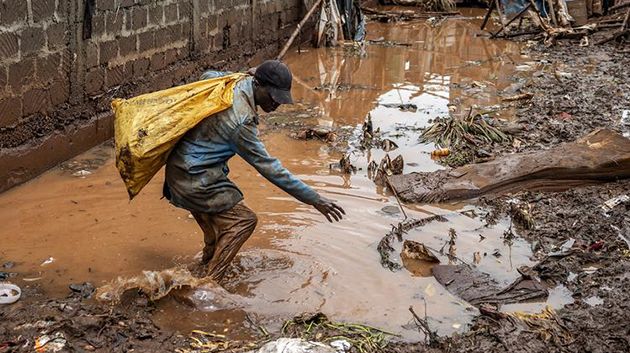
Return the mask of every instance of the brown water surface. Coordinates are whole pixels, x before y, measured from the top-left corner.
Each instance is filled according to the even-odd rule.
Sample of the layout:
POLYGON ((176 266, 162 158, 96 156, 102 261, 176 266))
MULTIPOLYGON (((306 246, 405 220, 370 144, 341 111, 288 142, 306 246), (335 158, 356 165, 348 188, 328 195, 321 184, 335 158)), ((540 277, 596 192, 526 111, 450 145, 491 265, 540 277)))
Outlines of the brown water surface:
MULTIPOLYGON (((205 312, 190 308, 170 298, 160 302, 156 318, 161 325, 185 331, 192 329, 250 334, 242 328, 248 316, 270 327, 279 327, 284 320, 304 311, 322 311, 335 320, 359 322, 381 327, 410 339, 420 338, 410 322, 409 305, 422 312, 426 302, 428 322, 442 333, 463 330, 477 310, 445 291, 433 277, 415 276, 404 269, 394 273, 379 265, 378 242, 391 226, 402 219, 401 213, 390 212, 397 201, 367 178, 365 169, 370 159, 380 160, 385 153, 381 150, 362 152, 352 148, 352 162, 361 169, 353 176, 341 176, 328 167, 341 156, 320 141, 294 141, 285 130, 266 131, 263 138, 270 152, 280 158, 290 170, 327 197, 338 200, 348 213, 341 223, 330 224, 312 208, 297 201, 272 185, 237 157, 230 162, 231 178, 244 190, 247 204, 260 215, 258 228, 237 259, 228 289, 243 297, 243 309, 216 310, 209 302, 205 312)), ((353 130, 356 137, 368 112, 385 137, 393 140, 401 147, 390 156, 404 155, 406 172, 435 170, 443 168, 429 158, 434 146, 417 143, 418 131, 435 117, 450 114, 466 114, 471 106, 493 110, 500 91, 527 76, 514 68, 529 59, 521 56, 518 44, 490 40, 480 35, 477 18, 448 20, 435 28, 424 22, 385 24, 369 23, 365 53, 349 48, 315 49, 289 55, 286 60, 295 73, 294 96, 302 105, 316 107, 317 116, 305 122, 353 130), (417 112, 403 112, 390 104, 417 104, 417 112)), ((111 143, 107 143, 50 171, 35 180, 0 195, 0 260, 15 261, 20 286, 38 285, 52 295, 64 296, 70 283, 89 281, 99 286, 119 276, 135 276, 143 270, 158 270, 189 262, 202 246, 202 234, 188 212, 160 200, 163 177, 161 172, 133 202, 129 202, 113 162, 111 143)), ((481 217, 460 211, 473 210, 481 216, 486 212, 464 204, 447 205, 414 205, 406 208, 409 215, 416 218, 443 213, 449 222, 434 222, 405 236, 439 250, 448 239, 449 228, 457 230, 457 255, 472 264, 475 252, 480 254, 478 269, 491 274, 497 281, 507 284, 517 277, 516 266, 530 263, 530 245, 517 238, 509 247, 502 238, 509 224, 506 219, 487 227, 481 217)), ((498 111, 496 116, 509 119, 511 111, 498 111)), ((465 12, 478 17, 479 12, 465 12)))

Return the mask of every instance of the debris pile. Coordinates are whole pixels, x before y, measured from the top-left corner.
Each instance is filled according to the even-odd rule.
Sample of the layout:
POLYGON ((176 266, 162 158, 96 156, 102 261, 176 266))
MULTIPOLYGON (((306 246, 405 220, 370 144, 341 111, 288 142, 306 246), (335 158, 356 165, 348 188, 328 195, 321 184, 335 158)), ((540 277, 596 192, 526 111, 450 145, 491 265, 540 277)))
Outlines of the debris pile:
POLYGON ((508 132, 504 131, 499 120, 493 119, 483 114, 475 114, 464 118, 460 118, 451 116, 435 119, 430 127, 426 128, 421 134, 420 139, 422 143, 433 143, 440 149, 433 152, 432 155, 442 163, 454 167, 473 162, 486 161, 492 155, 487 150, 495 144, 503 144, 510 143, 513 138, 508 132))
POLYGON ((373 353, 382 352, 387 345, 390 337, 396 337, 397 335, 380 329, 365 325, 353 323, 332 322, 328 317, 322 313, 305 313, 285 322, 282 329, 282 335, 287 337, 298 338, 309 341, 315 341, 327 343, 333 346, 340 347, 342 352, 348 351, 364 353, 373 353), (348 347, 347 351, 344 347, 348 347))
POLYGON ((630 16, 630 7, 629 2, 622 0, 608 2, 602 1, 589 1, 543 0, 535 1, 513 0, 498 0, 490 2, 489 8, 480 29, 484 29, 493 11, 497 11, 499 17, 500 29, 492 33, 492 38, 502 36, 507 38, 539 33, 540 37, 547 46, 553 45, 557 39, 580 39, 580 46, 590 46, 590 36, 599 31, 605 32, 601 38, 594 43, 600 45, 614 40, 619 43, 628 42, 630 31, 628 20, 630 16), (530 28, 522 29, 526 13, 528 18, 530 28), (514 23, 518 19, 518 24, 514 23))

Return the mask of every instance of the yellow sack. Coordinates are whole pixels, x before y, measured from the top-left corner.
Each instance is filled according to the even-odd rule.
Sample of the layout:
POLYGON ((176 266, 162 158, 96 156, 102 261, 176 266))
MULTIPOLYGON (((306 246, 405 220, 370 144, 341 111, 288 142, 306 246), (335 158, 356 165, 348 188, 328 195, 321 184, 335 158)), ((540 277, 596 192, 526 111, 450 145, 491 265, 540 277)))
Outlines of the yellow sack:
POLYGON ((236 83, 246 75, 238 73, 221 77, 209 79, 138 96, 130 99, 114 99, 111 104, 115 114, 115 135, 116 165, 126 186, 130 199, 137 195, 166 162, 168 155, 179 139, 190 129, 207 117, 230 108, 233 103, 233 90, 236 83))

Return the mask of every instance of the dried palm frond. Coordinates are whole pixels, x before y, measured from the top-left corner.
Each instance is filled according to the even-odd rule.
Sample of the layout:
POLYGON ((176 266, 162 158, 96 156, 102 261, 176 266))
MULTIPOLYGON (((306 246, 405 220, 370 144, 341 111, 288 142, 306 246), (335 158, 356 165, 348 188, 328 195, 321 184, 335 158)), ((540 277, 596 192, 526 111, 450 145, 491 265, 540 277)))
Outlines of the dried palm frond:
POLYGON ((421 141, 425 143, 431 142, 440 147, 455 147, 463 145, 467 145, 471 147, 477 147, 484 144, 491 143, 502 143, 511 141, 512 137, 489 123, 489 120, 481 115, 476 115, 469 118, 463 119, 452 117, 436 118, 432 126, 423 131, 420 137, 421 141))

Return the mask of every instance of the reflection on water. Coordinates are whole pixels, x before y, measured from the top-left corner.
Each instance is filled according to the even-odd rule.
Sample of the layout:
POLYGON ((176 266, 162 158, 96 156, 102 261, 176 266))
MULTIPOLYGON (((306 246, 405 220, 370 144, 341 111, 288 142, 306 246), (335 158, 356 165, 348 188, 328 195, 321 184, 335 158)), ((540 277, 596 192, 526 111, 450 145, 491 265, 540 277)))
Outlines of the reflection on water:
MULTIPOLYGON (((407 308, 412 304, 421 315, 426 301, 429 324, 442 333, 463 330, 477 310, 444 290, 434 278, 414 276, 405 270, 391 272, 380 265, 376 246, 384 234, 402 218, 400 213, 383 212, 384 206, 396 206, 395 199, 367 178, 365 169, 370 159, 379 160, 385 154, 380 150, 353 153, 353 163, 361 170, 349 177, 330 172, 329 165, 341 156, 318 141, 296 141, 280 131, 263 136, 269 151, 280 158, 289 169, 326 196, 338 200, 349 214, 343 222, 330 225, 311 207, 299 203, 263 179, 255 170, 236 158, 230 163, 232 180, 243 189, 248 205, 260 215, 259 227, 237 259, 228 289, 244 298, 245 308, 202 313, 171 298, 160 303, 156 317, 160 325, 185 331, 195 328, 241 335, 251 319, 273 328, 296 313, 321 310, 335 320, 363 322, 401 334, 404 339, 419 339, 417 332, 407 325, 411 319, 407 308)), ((401 146, 390 154, 403 154, 406 172, 442 169, 428 155, 434 146, 417 144, 418 131, 436 117, 448 114, 466 114, 472 105, 487 110, 498 103, 497 93, 521 78, 513 67, 523 61, 517 44, 486 40, 478 35, 477 24, 459 20, 449 20, 435 29, 424 23, 370 24, 365 57, 348 48, 320 49, 288 56, 286 60, 294 72, 294 97, 304 105, 317 107, 316 124, 357 129, 369 113, 382 134, 401 146), (418 111, 400 111, 398 104, 415 104, 418 111)), ((104 165, 78 177, 62 170, 52 170, 36 180, 0 195, 1 259, 17 261, 16 271, 42 280, 34 282, 55 295, 64 295, 69 282, 93 281, 97 286, 118 276, 132 276, 146 269, 157 270, 192 261, 192 256, 201 249, 202 233, 186 211, 177 209, 160 200, 162 175, 158 177, 130 204, 114 166, 111 148, 105 145, 92 152, 107 155, 104 165), (41 267, 42 261, 52 256, 54 263, 41 267)), ((461 204, 453 205, 408 205, 407 214, 417 219, 434 214, 445 215, 449 222, 433 222, 405 236, 439 250, 449 238, 450 227, 457 231, 457 256, 487 272, 504 285, 517 278, 516 266, 530 263, 530 246, 517 238, 510 247, 503 242, 503 233, 509 225, 504 219, 495 226, 487 226, 481 217, 471 217, 470 209, 481 215, 485 211, 461 204)), ((511 111, 499 111, 496 116, 510 118, 511 111)), ((396 243, 396 261, 402 244, 396 243)), ((444 264, 449 259, 438 254, 444 264)), ((89 154, 78 159, 91 159, 89 154)))

